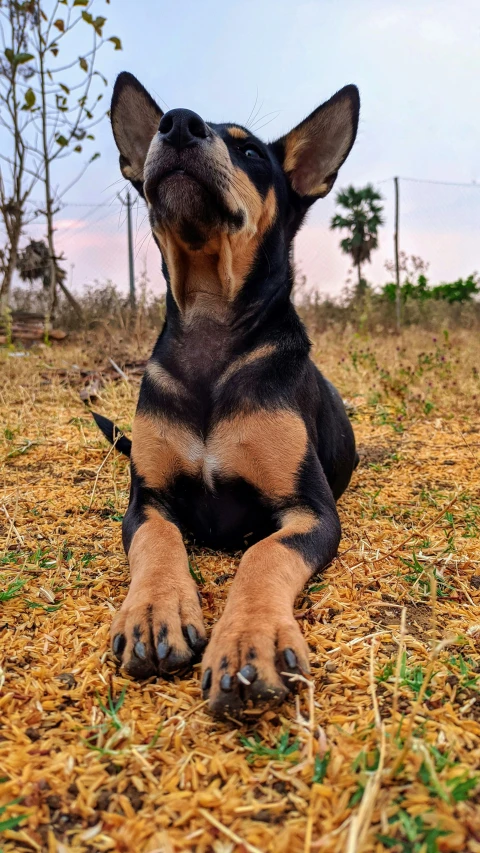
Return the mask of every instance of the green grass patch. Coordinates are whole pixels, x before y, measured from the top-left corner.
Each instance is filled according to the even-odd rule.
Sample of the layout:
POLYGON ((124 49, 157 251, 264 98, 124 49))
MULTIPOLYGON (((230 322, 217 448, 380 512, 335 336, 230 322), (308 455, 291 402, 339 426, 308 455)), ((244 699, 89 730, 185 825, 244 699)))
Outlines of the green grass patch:
MULTIPOLYGON (((15 578, 13 581, 9 582, 5 589, 0 589, 0 602, 4 602, 9 601, 20 596, 23 588, 28 581, 28 578, 15 578)), ((4 583, 5 579, 0 577, 0 583, 4 583)))
POLYGON ((396 814, 389 818, 389 823, 392 827, 392 835, 377 834, 377 839, 388 849, 394 849, 400 853, 439 853, 438 839, 446 836, 450 833, 438 827, 432 827, 427 824, 422 816, 411 817, 405 809, 400 809, 396 814))
POLYGON ((22 822, 26 820, 28 816, 27 814, 1 819, 9 807, 22 802, 23 798, 19 797, 0 807, 0 833, 10 830, 16 829, 22 822))
POLYGON ((240 734, 240 741, 242 745, 248 753, 247 760, 250 764, 260 758, 266 758, 279 761, 290 760, 294 754, 298 752, 300 748, 300 742, 296 739, 292 741, 288 730, 281 734, 275 746, 271 747, 264 744, 257 733, 250 739, 240 734))

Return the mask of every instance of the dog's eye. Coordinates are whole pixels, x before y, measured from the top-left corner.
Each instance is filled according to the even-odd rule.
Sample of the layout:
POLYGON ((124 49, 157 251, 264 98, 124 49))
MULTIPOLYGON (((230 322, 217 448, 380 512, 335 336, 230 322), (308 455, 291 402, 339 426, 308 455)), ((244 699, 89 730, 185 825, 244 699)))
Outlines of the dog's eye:
POLYGON ((258 158, 262 158, 262 155, 260 151, 255 147, 251 145, 249 145, 243 149, 243 152, 246 157, 258 158))

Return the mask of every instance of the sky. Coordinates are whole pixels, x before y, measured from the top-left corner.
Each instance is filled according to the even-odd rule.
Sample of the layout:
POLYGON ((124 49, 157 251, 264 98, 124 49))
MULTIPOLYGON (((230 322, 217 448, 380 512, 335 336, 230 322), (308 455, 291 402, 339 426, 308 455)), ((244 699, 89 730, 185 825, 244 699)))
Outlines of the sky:
MULTIPOLYGON (((348 261, 338 247, 339 235, 327 229, 335 208, 335 190, 350 184, 374 183, 384 196, 386 224, 380 235, 380 248, 365 275, 376 284, 388 279, 383 263, 393 255, 393 175, 417 180, 400 180, 400 248, 429 262, 432 280, 451 280, 480 269, 480 9, 478 0, 323 0, 184 0, 181 4, 168 0, 95 0, 96 12, 108 18, 104 34, 120 36, 124 50, 115 52, 110 44, 101 51, 98 67, 109 81, 108 96, 117 73, 125 69, 134 73, 164 108, 189 107, 207 120, 246 123, 253 110, 255 132, 267 141, 280 136, 346 83, 357 83, 362 98, 358 138, 330 196, 316 203, 296 243, 295 256, 312 289, 339 295, 348 274, 348 261)), ((117 153, 107 118, 97 129, 95 147, 102 154, 68 196, 71 204, 58 215, 58 243, 65 253, 71 284, 77 290, 87 281, 112 279, 125 288, 127 279, 127 253, 124 211, 115 195, 127 188, 119 173, 117 153), (79 205, 108 205, 94 209, 79 205)), ((143 203, 134 211, 136 274, 146 265, 153 290, 161 288, 158 252, 149 239, 143 203)), ((72 161, 55 175, 58 183, 71 178, 72 161)), ((80 39, 70 45, 73 53, 85 51, 80 39)))

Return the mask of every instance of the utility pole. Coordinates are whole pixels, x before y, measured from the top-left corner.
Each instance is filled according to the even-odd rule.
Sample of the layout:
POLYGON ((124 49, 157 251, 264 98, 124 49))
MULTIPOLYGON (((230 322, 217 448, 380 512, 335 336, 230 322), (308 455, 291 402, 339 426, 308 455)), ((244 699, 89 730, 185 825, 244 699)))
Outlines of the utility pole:
POLYGON ((127 213, 128 247, 129 273, 129 296, 131 309, 134 310, 136 304, 135 289, 134 266, 133 238, 132 229, 132 218, 131 211, 132 205, 130 193, 128 190, 126 199, 127 213))
POLYGON ((396 281, 396 321, 397 333, 400 333, 401 323, 401 298, 400 281, 399 258, 398 242, 399 232, 399 188, 398 177, 394 177, 395 197, 395 221, 394 244, 395 261, 396 281))

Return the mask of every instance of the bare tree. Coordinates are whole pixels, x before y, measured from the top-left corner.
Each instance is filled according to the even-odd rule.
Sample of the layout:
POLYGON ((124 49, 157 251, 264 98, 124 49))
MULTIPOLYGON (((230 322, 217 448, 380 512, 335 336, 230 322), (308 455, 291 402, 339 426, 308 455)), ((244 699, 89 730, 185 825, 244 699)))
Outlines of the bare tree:
POLYGON ((96 0, 56 0, 49 15, 45 13, 42 3, 36 0, 38 11, 31 51, 35 54, 35 76, 40 104, 38 128, 40 140, 40 151, 35 152, 40 156, 45 193, 45 214, 47 226, 47 239, 50 255, 50 313, 55 311, 57 283, 65 290, 64 284, 58 281, 54 236, 54 218, 66 193, 81 177, 89 165, 100 155, 97 151, 89 157, 68 185, 60 190, 53 187, 52 179, 54 163, 74 154, 81 154, 86 144, 94 140, 93 127, 103 119, 107 112, 99 107, 104 95, 96 84, 107 86, 107 79, 96 69, 97 53, 107 41, 113 43, 116 50, 121 49, 121 41, 115 36, 107 38, 103 36, 103 29, 107 19, 102 16, 93 17, 92 10, 96 0), (68 51, 70 35, 79 27, 89 27, 91 36, 91 44, 87 52, 62 65, 57 59, 61 50, 68 51))
MULTIPOLYGON (((100 156, 99 151, 89 154, 67 185, 59 186, 55 182, 55 166, 72 155, 84 155, 95 138, 92 130, 107 114, 101 103, 107 81, 96 67, 99 50, 109 41, 117 51, 121 49, 121 41, 117 36, 104 37, 105 16, 94 16, 92 10, 99 0, 55 0, 47 5, 43 0, 29 0, 23 3, 16 0, 0 0, 7 14, 13 14, 13 9, 25 16, 19 63, 24 67, 21 111, 27 115, 24 125, 19 131, 20 146, 30 160, 23 168, 33 183, 40 181, 43 185, 44 204, 39 213, 45 216, 50 268, 49 316, 54 315, 58 284, 80 313, 80 308, 57 273, 59 257, 55 250, 55 217, 61 208, 66 194, 78 181, 92 162, 100 156), (83 29, 90 37, 89 47, 80 57, 77 53, 62 65, 63 55, 71 57, 83 29)), ((18 255, 18 238, 15 251, 18 255)))
POLYGON ((34 56, 28 51, 29 31, 34 11, 34 3, 17 2, 0 0, 0 48, 2 52, 0 59, 0 120, 1 136, 4 141, 0 155, 0 212, 3 220, 7 242, 2 259, 2 279, 0 287, 0 308, 8 305, 12 279, 17 261, 20 237, 27 220, 27 202, 36 182, 35 165, 32 161, 26 139, 32 120, 29 109, 32 99, 28 82, 33 73, 29 65, 34 56))

